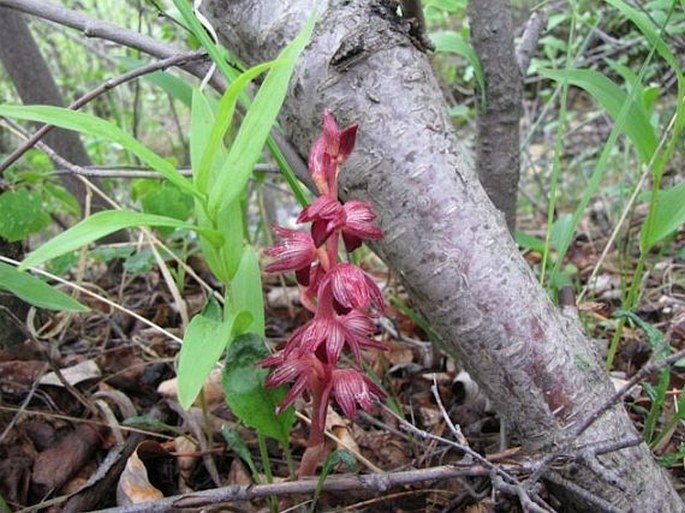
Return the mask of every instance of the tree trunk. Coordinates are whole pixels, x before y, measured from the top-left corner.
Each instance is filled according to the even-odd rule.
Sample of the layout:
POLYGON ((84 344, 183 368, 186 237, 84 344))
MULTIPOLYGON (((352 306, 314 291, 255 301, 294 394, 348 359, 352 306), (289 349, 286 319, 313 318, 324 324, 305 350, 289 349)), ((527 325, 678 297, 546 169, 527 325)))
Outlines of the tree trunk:
MULTIPOLYGON (((16 89, 24 104, 42 104, 63 106, 62 96, 42 55, 22 15, 11 8, 0 7, 0 60, 14 83, 16 89)), ((45 135, 44 141, 62 157, 75 164, 85 166, 91 163, 78 134, 68 130, 55 128, 45 135)), ((64 186, 84 205, 85 186, 77 177, 69 174, 63 177, 64 186)), ((105 208, 106 204, 98 196, 94 196, 92 204, 95 211, 105 208)))
POLYGON ((468 13, 470 20, 470 37, 480 61, 485 77, 485 102, 478 104, 477 130, 476 171, 485 190, 496 207, 504 213, 510 232, 514 232, 516 224, 516 209, 520 169, 519 156, 520 134, 519 126, 522 107, 522 76, 518 66, 514 47, 512 14, 508 0, 469 0, 468 13))
MULTIPOLYGON (((299 61, 281 117, 283 127, 303 156, 320 131, 323 108, 331 108, 342 125, 360 122, 358 145, 341 174, 341 189, 346 199, 352 197, 373 202, 386 237, 377 249, 389 266, 399 274, 418 305, 445 340, 452 344, 467 370, 480 383, 499 411, 514 426, 526 451, 550 451, 566 442, 572 429, 611 395, 613 386, 578 325, 565 319, 549 300, 520 254, 501 214, 492 206, 475 173, 465 161, 427 57, 414 47, 396 17, 393 3, 379 0, 288 0, 208 0, 204 5, 223 41, 250 65, 270 59, 294 36, 318 3, 320 15, 313 38, 299 61)), ((664 471, 656 465, 646 444, 600 456, 593 466, 578 461, 560 472, 576 485, 595 494, 620 511, 682 511, 683 506, 664 471)), ((626 439, 638 435, 620 404, 604 415, 583 434, 578 444, 626 439)), ((595 510, 577 490, 570 493, 585 511, 595 510)))

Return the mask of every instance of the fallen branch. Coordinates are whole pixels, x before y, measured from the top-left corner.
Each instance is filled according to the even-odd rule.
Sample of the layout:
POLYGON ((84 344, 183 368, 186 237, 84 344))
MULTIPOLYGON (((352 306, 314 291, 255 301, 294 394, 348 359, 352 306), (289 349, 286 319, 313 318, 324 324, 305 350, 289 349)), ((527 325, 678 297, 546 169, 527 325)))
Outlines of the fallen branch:
MULTIPOLYGON (((281 497, 302 494, 311 496, 317 488, 318 480, 314 478, 288 482, 243 486, 230 486, 164 498, 157 501, 101 510, 100 513, 158 513, 180 508, 196 508, 226 502, 248 500, 272 496, 281 497)), ((322 488, 323 492, 342 492, 363 490, 381 493, 394 488, 432 481, 440 481, 454 478, 488 476, 491 470, 478 465, 470 466, 447 465, 438 467, 382 474, 354 475, 337 475, 327 478, 322 488)), ((509 466, 507 472, 519 472, 528 470, 519 466, 509 466)))

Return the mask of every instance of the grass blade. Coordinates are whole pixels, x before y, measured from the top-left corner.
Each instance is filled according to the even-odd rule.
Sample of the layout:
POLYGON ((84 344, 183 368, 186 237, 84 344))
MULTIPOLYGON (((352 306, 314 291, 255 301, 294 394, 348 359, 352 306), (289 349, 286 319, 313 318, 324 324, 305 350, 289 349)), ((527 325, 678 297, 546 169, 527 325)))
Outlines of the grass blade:
POLYGON ((158 172, 183 191, 194 196, 200 196, 191 181, 187 179, 169 162, 146 147, 130 135, 115 125, 97 117, 89 114, 58 107, 41 105, 34 106, 0 105, 0 115, 14 118, 51 124, 63 128, 106 139, 118 143, 127 150, 158 172))
POLYGON ((26 257, 19 267, 21 270, 38 265, 46 261, 57 257, 81 247, 100 238, 122 229, 141 226, 159 226, 177 228, 183 228, 198 231, 218 244, 222 243, 222 237, 213 230, 199 228, 192 224, 168 217, 125 210, 111 210, 97 213, 83 220, 66 231, 58 235, 41 246, 26 257))
POLYGON ((38 307, 52 310, 74 312, 87 312, 91 310, 68 295, 52 287, 43 281, 24 272, 21 272, 14 267, 0 261, 0 289, 8 291, 30 304, 38 307))
POLYGON ((209 213, 218 213, 222 205, 230 203, 235 200, 245 187, 254 166, 260 157, 263 146, 275 121, 287 91, 288 86, 297 58, 309 40, 314 27, 315 17, 311 16, 305 26, 295 39, 282 51, 277 61, 268 74, 248 110, 215 186, 210 192, 209 201, 209 213))

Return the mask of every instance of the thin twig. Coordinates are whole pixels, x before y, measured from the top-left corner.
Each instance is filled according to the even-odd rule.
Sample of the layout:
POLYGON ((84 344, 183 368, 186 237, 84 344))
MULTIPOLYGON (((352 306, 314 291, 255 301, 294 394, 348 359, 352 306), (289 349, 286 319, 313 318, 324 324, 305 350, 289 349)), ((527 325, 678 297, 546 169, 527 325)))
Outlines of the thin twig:
MULTIPOLYGON (((98 513, 158 513, 180 508, 198 508, 209 505, 233 501, 238 501, 270 496, 311 495, 317 489, 318 479, 313 478, 289 482, 242 486, 236 485, 165 498, 151 502, 102 510, 98 513)), ((436 481, 464 477, 487 476, 489 471, 479 466, 464 467, 447 465, 439 467, 382 474, 356 475, 337 475, 328 477, 323 484, 322 492, 343 492, 355 490, 366 490, 382 493, 390 489, 430 481, 436 481)))
MULTIPOLYGON (((128 179, 142 178, 157 179, 165 179, 164 176, 148 167, 136 166, 113 166, 109 167, 97 166, 81 166, 77 173, 81 176, 88 177, 119 178, 128 179)), ((259 163, 254 166, 253 171, 257 172, 274 173, 279 172, 278 167, 272 164, 259 163)), ((192 170, 188 167, 179 167, 177 169, 181 175, 188 177, 192 177, 192 170)), ((69 173, 72 174, 76 171, 73 169, 56 169, 50 173, 56 175, 69 173)))
MULTIPOLYGON (((83 176, 82 168, 68 161, 55 152, 51 147, 39 140, 35 145, 49 156, 51 160, 71 171, 81 180, 88 189, 93 191, 107 203, 115 209, 123 208, 99 188, 93 184, 83 176)), ((164 250, 202 287, 211 295, 213 295, 221 304, 224 301, 223 296, 216 291, 208 284, 183 260, 160 240, 156 237, 152 231, 146 227, 140 227, 143 233, 149 237, 154 243, 164 250)), ((22 137, 27 137, 26 132, 14 122, 5 118, 0 117, 0 124, 5 124, 9 127, 11 131, 22 137)))
MULTIPOLYGON (((106 304, 111 307, 129 315, 182 345, 182 339, 167 330, 143 317, 133 311, 121 306, 105 297, 90 291, 85 288, 38 268, 31 268, 31 270, 65 285, 106 304)), ((20 262, 0 255, 0 261, 11 264, 16 266, 20 265, 20 262)))
MULTIPOLYGON (((159 42, 153 38, 141 34, 129 29, 85 15, 81 12, 65 8, 43 0, 0 0, 0 6, 10 7, 31 15, 82 31, 88 37, 99 37, 143 52, 161 59, 166 59, 182 53, 178 48, 159 42)), ((271 131, 271 136, 298 177, 306 183, 311 183, 307 166, 294 148, 283 136, 279 131, 275 129, 271 131)), ((211 67, 208 63, 198 62, 188 62, 182 69, 196 77, 202 79, 211 67)), ((211 86, 221 94, 226 90, 226 81, 221 74, 214 73, 210 82, 211 86)))
MULTIPOLYGON (((547 455, 539 461, 536 471, 532 474, 527 481, 528 486, 534 485, 544 474, 547 479, 547 472, 550 466, 558 457, 569 453, 575 440, 579 437, 601 417, 605 413, 618 403, 623 397, 629 393, 631 389, 641 381, 662 368, 671 364, 685 357, 685 349, 675 353, 664 359, 648 362, 629 380, 617 391, 598 407, 580 424, 576 428, 567 442, 557 450, 547 455)), ((632 444, 634 440, 630 439, 628 443, 632 444)), ((601 454, 599 451, 595 454, 601 454)))
MULTIPOLYGON (((144 65, 106 81, 102 84, 80 97, 69 105, 67 109, 76 110, 110 90, 120 85, 145 75, 149 74, 175 66, 180 66, 186 63, 207 58, 205 52, 191 52, 174 55, 162 60, 144 65)), ((11 165, 15 162, 27 151, 31 148, 52 129, 55 125, 46 124, 35 132, 20 146, 11 153, 5 160, 0 163, 0 174, 11 165)))
POLYGON ((549 481, 562 487, 570 491, 577 496, 582 498, 586 504, 594 504, 597 509, 591 510, 597 513, 625 513, 625 511, 614 506, 605 500, 582 488, 555 472, 550 472, 544 477, 549 481))
POLYGON ((534 55, 538 42, 547 23, 547 14, 545 9, 533 11, 527 23, 516 52, 517 63, 522 76, 525 77, 533 55, 534 55))
POLYGON ((506 483, 504 481, 501 477, 494 472, 492 472, 490 476, 491 481, 494 488, 503 492, 511 496, 517 496, 525 513, 550 513, 550 510, 543 508, 534 502, 530 497, 523 486, 519 486, 506 483))
POLYGON ((470 461, 476 461, 491 471, 495 472, 508 481, 517 485, 521 485, 521 482, 514 476, 502 469, 502 467, 494 464, 468 446, 433 434, 418 428, 397 414, 391 409, 386 406, 381 404, 382 409, 397 420, 400 424, 400 426, 414 433, 422 439, 431 439, 454 447, 458 450, 466 454, 470 457, 470 461))

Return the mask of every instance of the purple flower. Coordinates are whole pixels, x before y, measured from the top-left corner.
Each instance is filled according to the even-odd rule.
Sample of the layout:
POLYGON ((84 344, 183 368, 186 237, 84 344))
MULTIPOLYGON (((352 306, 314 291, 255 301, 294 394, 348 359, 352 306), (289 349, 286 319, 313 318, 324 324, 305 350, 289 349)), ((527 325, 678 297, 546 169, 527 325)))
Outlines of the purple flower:
POLYGON ((330 307, 322 308, 321 304, 315 316, 311 321, 294 332, 286 345, 285 354, 300 353, 311 353, 325 359, 325 363, 333 364, 337 362, 345 345, 349 348, 356 362, 361 363, 361 349, 370 348, 385 350, 385 345, 371 338, 376 329, 375 324, 369 315, 355 309, 344 315, 337 315, 330 307))
POLYGON ((314 142, 309 155, 309 171, 317 188, 322 195, 332 193, 337 196, 337 181, 340 165, 347 159, 355 144, 358 125, 354 124, 340 130, 330 110, 326 109, 324 113, 323 128, 323 134, 314 142))
MULTIPOLYGON (((336 312, 345 313, 353 309, 357 309, 365 311, 371 308, 382 314, 383 310, 383 296, 378 286, 370 276, 354 265, 347 263, 339 263, 329 270, 322 281, 319 288, 319 295, 326 294, 329 290, 337 304, 336 312)), ((319 302, 323 302, 324 298, 320 297, 319 302)))
POLYGON ((366 202, 358 200, 351 200, 343 205, 345 213, 345 223, 342 229, 342 235, 347 250, 351 252, 358 248, 361 244, 363 240, 379 240, 383 238, 383 233, 378 227, 374 226, 372 222, 376 217, 371 205, 366 202))
POLYGON ((263 360, 260 365, 264 367, 274 367, 264 383, 267 387, 274 388, 284 384, 294 382, 287 394, 277 408, 277 414, 289 407, 304 391, 314 394, 322 385, 330 381, 330 371, 312 354, 303 354, 294 353, 287 355, 283 350, 263 360))
POLYGON ((385 392, 365 374, 355 369, 336 369, 332 371, 333 389, 331 393, 347 418, 354 418, 357 413, 357 404, 365 411, 370 411, 374 403, 373 398, 381 400, 386 397, 385 392))
POLYGON ((341 204, 337 194, 340 165, 348 158, 355 144, 357 125, 351 125, 340 131, 331 111, 325 110, 322 135, 313 144, 309 157, 309 170, 320 194, 297 218, 298 223, 311 223, 310 233, 279 227, 274 229, 281 238, 279 243, 265 250, 265 255, 274 260, 265 268, 267 272, 295 271, 299 285, 301 303, 315 315, 310 321, 293 332, 284 349, 263 360, 260 366, 272 368, 266 380, 266 386, 273 387, 291 383, 290 389, 277 409, 279 413, 302 395, 310 399, 313 413, 307 448, 302 458, 299 475, 310 475, 314 473, 323 453, 326 412, 331 394, 347 417, 354 417, 359 409, 369 410, 377 399, 385 399, 386 393, 360 370, 363 349, 386 350, 385 345, 373 338, 376 328, 374 318, 383 312, 383 299, 380 289, 369 275, 350 263, 339 262, 339 239, 341 235, 348 251, 353 251, 365 240, 380 240, 384 234, 373 223, 375 215, 369 202, 354 200, 341 204), (342 352, 347 347, 358 367, 354 369, 337 369, 342 352))
POLYGON ((279 243, 264 250, 265 255, 275 260, 264 268, 266 272, 276 272, 299 271, 303 269, 308 269, 316 256, 316 248, 310 235, 303 231, 295 230, 278 226, 273 229, 282 239, 279 243))
POLYGON ((344 226, 346 219, 345 211, 343 205, 335 198, 330 195, 324 195, 318 197, 308 206, 303 209, 297 219, 297 223, 312 222, 311 233, 316 247, 320 247, 334 232, 344 226))

